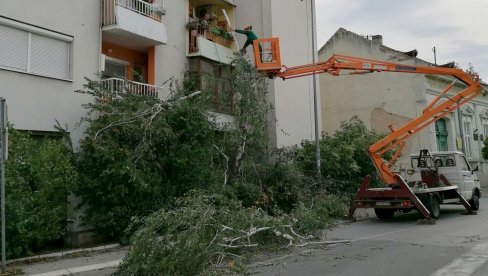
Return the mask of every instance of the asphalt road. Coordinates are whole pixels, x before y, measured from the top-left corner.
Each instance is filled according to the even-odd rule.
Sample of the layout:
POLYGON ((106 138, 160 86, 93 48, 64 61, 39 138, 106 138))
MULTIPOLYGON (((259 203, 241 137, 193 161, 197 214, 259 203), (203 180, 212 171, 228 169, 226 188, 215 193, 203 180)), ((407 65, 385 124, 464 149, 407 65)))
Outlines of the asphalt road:
POLYGON ((351 240, 350 244, 337 244, 330 246, 317 246, 313 248, 297 248, 285 256, 276 256, 263 260, 250 266, 250 271, 255 275, 264 276, 311 275, 376 275, 380 276, 385 275, 409 276, 416 275, 488 275, 488 198, 483 198, 480 202, 480 209, 477 215, 461 215, 465 208, 461 206, 441 205, 442 213, 435 225, 418 224, 419 215, 415 212, 397 215, 391 222, 380 221, 374 216, 352 223, 344 223, 326 233, 325 240, 351 240))
MULTIPOLYGON (((441 218, 433 225, 418 224, 419 215, 415 212, 398 215, 391 221, 379 221, 372 211, 359 210, 358 214, 361 219, 356 222, 343 222, 332 230, 325 232, 323 240, 329 241, 340 240, 351 240, 348 244, 316 245, 295 248, 285 253, 280 252, 276 255, 266 255, 248 266, 248 273, 260 276, 284 276, 345 275, 349 276, 362 275, 414 276, 421 275, 431 276, 452 275, 488 275, 488 198, 482 198, 478 215, 462 215, 465 209, 461 206, 441 206, 441 218)), ((110 263, 121 260, 126 252, 127 248, 115 248, 114 250, 102 253, 90 254, 85 257, 60 259, 54 262, 38 263, 22 266, 24 273, 31 275, 64 275, 63 269, 71 268, 71 275, 89 276, 100 275, 110 275, 117 270, 112 266, 96 266, 105 263, 110 263)))

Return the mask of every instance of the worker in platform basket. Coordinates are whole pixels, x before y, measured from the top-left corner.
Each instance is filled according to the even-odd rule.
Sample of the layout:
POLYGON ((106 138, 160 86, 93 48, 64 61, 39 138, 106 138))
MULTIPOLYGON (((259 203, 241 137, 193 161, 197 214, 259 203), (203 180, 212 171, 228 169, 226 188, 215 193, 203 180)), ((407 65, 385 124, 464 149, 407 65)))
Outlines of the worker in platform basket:
MULTIPOLYGON (((246 35, 247 39, 244 45, 240 51, 243 56, 246 52, 246 48, 254 43, 252 42, 258 38, 254 32, 253 33, 252 26, 250 25, 246 25, 243 29, 244 30, 238 29, 233 30, 238 33, 246 35)), ((261 45, 259 45, 260 50, 260 54, 262 52, 261 47, 261 45)))

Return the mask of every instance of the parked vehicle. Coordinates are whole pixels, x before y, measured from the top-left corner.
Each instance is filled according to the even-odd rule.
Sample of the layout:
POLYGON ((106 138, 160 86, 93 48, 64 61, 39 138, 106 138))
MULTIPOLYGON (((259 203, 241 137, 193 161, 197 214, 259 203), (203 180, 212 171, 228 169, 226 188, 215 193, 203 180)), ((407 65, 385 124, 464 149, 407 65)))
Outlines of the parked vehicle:
MULTIPOLYGON (((467 199, 471 210, 475 211, 479 209, 479 200, 481 196, 481 190, 479 181, 475 172, 478 171, 478 167, 472 169, 466 159, 462 152, 454 151, 429 152, 428 150, 423 150, 419 153, 410 155, 410 167, 406 172, 406 180, 408 185, 412 191, 427 209, 433 219, 438 219, 440 215, 440 204, 465 204, 467 199)), ((405 213, 417 208, 406 202, 402 202, 402 208, 390 208, 391 205, 396 205, 389 200, 384 201, 376 201, 374 205, 376 215, 381 219, 389 219, 393 218, 395 211, 401 211, 405 213)))

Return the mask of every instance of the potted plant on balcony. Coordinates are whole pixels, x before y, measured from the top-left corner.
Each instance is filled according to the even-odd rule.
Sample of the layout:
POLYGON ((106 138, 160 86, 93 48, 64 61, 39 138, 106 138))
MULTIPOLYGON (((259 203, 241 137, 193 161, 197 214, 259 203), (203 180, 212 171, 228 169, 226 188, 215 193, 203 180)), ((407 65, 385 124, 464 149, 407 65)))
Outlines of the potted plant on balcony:
POLYGON ((208 39, 224 46, 229 47, 231 42, 232 36, 232 35, 224 31, 224 29, 218 26, 215 26, 211 27, 209 32, 207 32, 207 39, 208 39))
POLYGON ((190 17, 186 25, 187 28, 191 30, 195 30, 198 29, 199 25, 199 24, 198 20, 190 17))

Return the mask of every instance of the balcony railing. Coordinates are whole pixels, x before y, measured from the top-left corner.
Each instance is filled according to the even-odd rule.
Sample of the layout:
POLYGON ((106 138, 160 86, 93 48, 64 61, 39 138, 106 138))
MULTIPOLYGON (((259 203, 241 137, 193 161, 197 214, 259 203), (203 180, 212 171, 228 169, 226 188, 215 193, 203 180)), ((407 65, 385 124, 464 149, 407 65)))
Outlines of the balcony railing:
POLYGON ((204 30, 199 28, 197 24, 189 26, 190 37, 189 44, 190 42, 189 48, 189 52, 192 53, 198 52, 199 50, 198 40, 197 37, 203 37, 210 41, 221 45, 228 48, 232 46, 233 41, 232 37, 226 37, 222 30, 220 34, 219 32, 211 30, 204 30))
POLYGON ((102 0, 102 25, 107 26, 117 24, 116 11, 116 5, 120 6, 135 12, 139 14, 155 20, 161 22, 162 20, 162 16, 165 12, 165 0, 163 0, 163 6, 154 5, 140 0, 102 0))
POLYGON ((123 93, 131 93, 136 95, 147 96, 151 97, 158 98, 162 97, 163 95, 164 88, 159 86, 152 85, 131 81, 126 80, 118 78, 110 78, 102 80, 102 86, 110 92, 115 95, 123 93))

